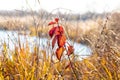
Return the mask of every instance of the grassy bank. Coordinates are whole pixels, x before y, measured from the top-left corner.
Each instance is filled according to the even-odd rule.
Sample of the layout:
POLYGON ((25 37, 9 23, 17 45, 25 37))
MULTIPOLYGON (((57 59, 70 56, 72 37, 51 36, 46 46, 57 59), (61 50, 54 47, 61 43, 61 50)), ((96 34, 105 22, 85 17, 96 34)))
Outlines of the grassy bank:
MULTIPOLYGON (((8 17, 9 16, 2 17, 4 16, 0 16, 0 29, 3 30, 14 30, 23 31, 20 33, 24 33, 23 34, 27 31, 25 30, 30 31, 30 35, 32 36, 36 36, 36 28, 39 36, 44 36, 45 38, 48 34, 48 29, 49 31, 50 27, 48 27, 48 22, 51 20, 46 20, 47 18, 44 20, 40 18, 38 17, 40 16, 25 16, 21 17, 15 16, 17 17, 12 16, 8 17)), ((77 21, 61 20, 60 25, 61 23, 64 27, 66 31, 66 35, 67 33, 70 39, 75 39, 73 38, 77 37, 76 41, 80 41, 82 36, 86 34, 88 32, 92 30, 94 30, 98 29, 98 21, 103 20, 100 18, 95 20, 77 21)))

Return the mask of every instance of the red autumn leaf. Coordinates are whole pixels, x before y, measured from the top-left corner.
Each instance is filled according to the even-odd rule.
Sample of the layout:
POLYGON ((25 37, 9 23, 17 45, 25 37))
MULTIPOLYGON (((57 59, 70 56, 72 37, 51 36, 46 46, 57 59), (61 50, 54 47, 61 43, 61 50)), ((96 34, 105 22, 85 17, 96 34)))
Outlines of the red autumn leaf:
POLYGON ((65 47, 59 47, 61 48, 57 48, 56 52, 56 56, 58 60, 60 60, 65 49, 63 48, 65 47))
POLYGON ((52 25, 57 23, 52 21, 51 22, 50 21, 48 25, 52 25))
POLYGON ((58 22, 59 20, 59 18, 55 18, 55 21, 58 22))
POLYGON ((54 47, 55 43, 57 39, 57 36, 55 36, 52 41, 52 50, 54 47))
POLYGON ((52 37, 53 37, 54 34, 57 27, 53 27, 53 28, 49 30, 49 36, 52 37))
POLYGON ((68 56, 72 54, 74 51, 74 50, 73 46, 68 46, 68 50, 67 54, 68 56))
POLYGON ((65 33, 64 32, 64 30, 62 26, 57 27, 59 28, 60 35, 61 34, 65 33))
POLYGON ((60 27, 57 27, 55 31, 55 35, 59 35, 64 33, 63 27, 62 26, 58 26, 60 27))
POLYGON ((59 35, 57 36, 58 40, 57 42, 59 47, 63 47, 65 45, 66 39, 65 35, 59 35))
POLYGON ((50 28, 49 35, 51 38, 55 33, 55 35, 59 35, 64 33, 64 31, 62 27, 63 26, 58 27, 53 27, 51 30, 50 28))

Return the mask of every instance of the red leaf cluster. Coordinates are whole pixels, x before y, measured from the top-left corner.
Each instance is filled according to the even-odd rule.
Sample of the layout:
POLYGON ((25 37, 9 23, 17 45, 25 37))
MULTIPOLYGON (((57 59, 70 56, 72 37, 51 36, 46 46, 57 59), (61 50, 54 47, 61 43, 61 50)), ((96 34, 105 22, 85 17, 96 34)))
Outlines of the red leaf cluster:
MULTIPOLYGON (((64 46, 66 42, 66 36, 64 35, 64 31, 63 27, 58 25, 58 26, 55 27, 53 26, 54 27, 49 30, 49 35, 52 39, 53 37, 52 44, 52 48, 54 48, 56 41, 58 45, 58 47, 56 51, 56 56, 58 60, 61 60, 61 57, 65 49, 64 50, 64 46)), ((74 49, 73 50, 73 46, 68 46, 68 50, 67 54, 68 56, 73 53, 74 49)), ((55 22, 53 22, 53 21, 48 24, 49 25, 55 24, 59 24, 58 21, 59 23, 59 18, 55 18, 55 22)))

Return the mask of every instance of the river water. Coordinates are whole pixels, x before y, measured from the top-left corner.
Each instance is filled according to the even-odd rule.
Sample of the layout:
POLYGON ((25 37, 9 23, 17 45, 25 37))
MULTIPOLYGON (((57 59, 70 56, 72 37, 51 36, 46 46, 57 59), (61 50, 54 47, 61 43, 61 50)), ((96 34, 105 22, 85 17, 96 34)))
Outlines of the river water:
MULTIPOLYGON (((46 38, 30 37, 32 36, 25 35, 27 36, 23 35, 19 35, 18 37, 18 32, 16 31, 0 31, 0 53, 2 51, 3 47, 2 46, 4 42, 7 43, 8 46, 10 50, 13 50, 15 47, 16 44, 17 46, 20 39, 21 44, 23 44, 27 42, 32 52, 33 48, 33 46, 34 46, 36 42, 40 42, 39 46, 43 49, 46 49, 44 48, 48 47, 48 43, 51 43, 51 40, 46 38), (19 41, 18 39, 19 36, 19 41)), ((89 56, 91 54, 91 50, 88 46, 78 43, 73 43, 72 41, 68 41, 70 44, 74 46, 74 53, 82 58, 85 57, 89 56)))

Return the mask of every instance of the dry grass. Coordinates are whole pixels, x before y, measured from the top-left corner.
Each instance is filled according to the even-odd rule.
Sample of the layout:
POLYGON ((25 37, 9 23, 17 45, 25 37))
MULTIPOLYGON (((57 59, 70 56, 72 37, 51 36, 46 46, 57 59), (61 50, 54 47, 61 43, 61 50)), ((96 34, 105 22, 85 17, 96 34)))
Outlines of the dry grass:
MULTIPOLYGON (((40 16, 34 16, 34 19, 33 16, 16 17, 8 17, 8 16, 6 17, 0 16, 0 29, 5 30, 11 30, 26 31, 26 30, 30 31, 30 35, 32 36, 36 36, 36 30, 35 30, 37 26, 38 35, 46 37, 46 36, 48 33, 48 31, 50 28, 47 23, 50 21, 48 20, 43 20, 40 18, 38 17, 40 16)), ((64 27, 65 28, 68 35, 71 39, 75 39, 73 38, 77 37, 77 40, 75 41, 80 41, 81 36, 85 35, 86 33, 87 32, 91 30, 97 29, 98 28, 98 24, 96 20, 80 21, 77 22, 73 21, 63 21, 65 20, 61 21, 61 23, 64 27), (72 30, 72 34, 71 32, 72 30)))
MULTIPOLYGON (((119 13, 115 13, 108 16, 108 19, 104 21, 102 20, 98 20, 93 26, 93 24, 90 20, 90 23, 82 23, 81 25, 77 26, 77 31, 75 28, 76 25, 70 24, 69 22, 67 23, 63 23, 63 24, 65 27, 66 32, 72 37, 76 37, 88 44, 91 48, 93 52, 93 54, 87 58, 80 61, 77 60, 75 55, 72 55, 71 58, 72 63, 75 74, 73 74, 73 73, 70 66, 66 69, 65 68, 66 66, 69 62, 69 60, 63 57, 62 60, 63 61, 57 62, 58 61, 52 59, 51 55, 47 56, 48 55, 47 51, 50 50, 50 55, 51 54, 53 53, 50 49, 49 43, 48 45, 48 49, 44 50, 39 49, 36 45, 34 46, 33 47, 33 52, 30 52, 29 46, 26 44, 25 43, 26 47, 25 48, 17 46, 15 48, 15 50, 14 50, 9 53, 8 51, 8 49, 5 42, 3 46, 4 48, 1 54, 3 54, 4 55, 0 56, 0 80, 77 80, 75 79, 82 80, 119 80, 120 78, 120 41, 119 43, 120 35, 120 22, 119 24, 120 19, 120 15, 119 13), (89 29, 84 33, 81 29, 83 25, 89 29), (9 57, 8 54, 12 54, 12 58, 9 57), (92 26, 94 27, 92 28, 88 28, 92 26), (69 29, 69 26, 73 26, 71 27, 69 29), (86 25, 89 24, 88 26, 86 25), (76 78, 75 76, 76 74, 76 78)), ((42 29, 43 28, 39 29, 42 30, 42 29)), ((43 32, 45 31, 40 31, 43 32)))

